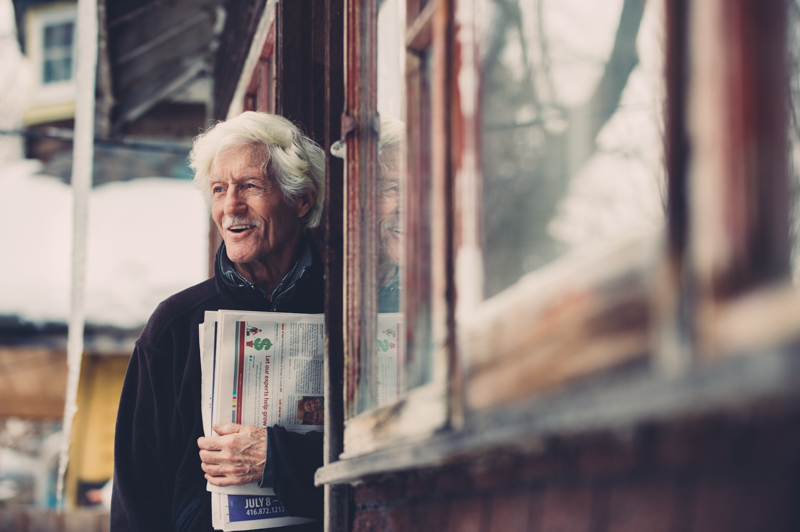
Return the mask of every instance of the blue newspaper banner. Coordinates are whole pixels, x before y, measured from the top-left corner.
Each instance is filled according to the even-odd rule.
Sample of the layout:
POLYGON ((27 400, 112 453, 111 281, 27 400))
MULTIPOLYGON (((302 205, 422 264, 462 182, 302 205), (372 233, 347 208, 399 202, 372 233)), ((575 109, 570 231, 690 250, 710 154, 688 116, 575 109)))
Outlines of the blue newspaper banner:
POLYGON ((276 496, 233 495, 228 495, 228 500, 229 522, 235 522, 282 517, 286 517, 289 515, 282 504, 276 496))

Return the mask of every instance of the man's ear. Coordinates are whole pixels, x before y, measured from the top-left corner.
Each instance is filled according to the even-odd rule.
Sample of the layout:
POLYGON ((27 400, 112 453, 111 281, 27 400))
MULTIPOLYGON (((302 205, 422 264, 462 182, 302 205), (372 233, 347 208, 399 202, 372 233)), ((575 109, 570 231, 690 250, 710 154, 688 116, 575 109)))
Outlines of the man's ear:
POLYGON ((297 210, 298 218, 302 218, 310 211, 314 204, 316 199, 316 195, 313 191, 309 191, 298 198, 297 203, 297 210))

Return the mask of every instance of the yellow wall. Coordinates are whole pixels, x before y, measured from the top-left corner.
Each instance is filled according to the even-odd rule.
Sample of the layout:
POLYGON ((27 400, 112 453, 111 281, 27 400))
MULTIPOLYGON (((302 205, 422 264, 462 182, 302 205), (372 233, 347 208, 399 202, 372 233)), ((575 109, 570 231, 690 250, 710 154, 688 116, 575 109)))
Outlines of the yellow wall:
POLYGON ((67 480, 70 500, 75 501, 78 482, 101 482, 113 477, 113 453, 115 424, 119 398, 129 357, 125 356, 105 356, 89 355, 83 357, 77 401, 78 409, 74 421, 69 470, 67 480))
POLYGON ((66 120, 74 118, 75 112, 75 102, 68 102, 49 105, 34 106, 26 109, 23 114, 23 124, 26 126, 49 122, 66 120))

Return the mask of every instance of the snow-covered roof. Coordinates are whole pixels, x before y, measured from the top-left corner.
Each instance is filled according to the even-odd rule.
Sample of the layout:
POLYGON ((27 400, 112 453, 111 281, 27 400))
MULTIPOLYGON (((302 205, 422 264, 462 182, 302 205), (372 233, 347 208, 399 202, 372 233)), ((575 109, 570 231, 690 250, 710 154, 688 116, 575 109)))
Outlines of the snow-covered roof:
MULTIPOLYGON (((86 313, 88 323, 130 328, 144 324, 158 303, 166 297, 207 277, 208 210, 202 195, 187 181, 158 178, 149 178, 103 185, 92 190, 90 200, 87 260, 86 313)), ((54 178, 37 174, 41 166, 38 161, 25 160, 3 165, 0 172, 0 247, 3 251, 0 263, 0 278, 4 286, 0 291, 0 315, 16 315, 23 319, 36 322, 67 322, 70 299, 72 199, 69 186, 54 178)))
MULTIPOLYGON (((87 257, 86 320, 90 325, 107 325, 128 329, 143 325, 158 303, 170 295, 207 277, 208 213, 205 201, 189 182, 175 179, 147 178, 101 185, 92 190, 89 205, 89 224, 87 257)), ((9 316, 37 323, 67 321, 70 306, 72 195, 69 187, 57 178, 40 175, 41 165, 38 161, 21 160, 21 139, 0 135, 0 288, 0 317, 9 316)), ((30 66, 19 50, 14 34, 13 9, 10 0, 0 0, 0 57, 5 68, 0 70, 0 130, 21 128, 22 111, 26 106, 30 66)))

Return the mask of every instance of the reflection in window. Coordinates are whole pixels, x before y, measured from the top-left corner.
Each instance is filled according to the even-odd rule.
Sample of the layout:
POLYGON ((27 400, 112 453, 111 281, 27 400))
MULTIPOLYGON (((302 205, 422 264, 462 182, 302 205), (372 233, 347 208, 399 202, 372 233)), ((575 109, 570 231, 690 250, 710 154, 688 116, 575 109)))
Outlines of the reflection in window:
POLYGON ((381 129, 379 143, 379 161, 377 219, 378 241, 378 309, 379 313, 395 313, 400 311, 400 278, 402 257, 404 253, 405 233, 402 223, 401 215, 403 182, 401 170, 401 157, 404 153, 405 125, 399 120, 384 117, 381 121, 381 129))
POLYGON ((378 147, 377 218, 376 222, 378 253, 377 285, 378 289, 377 347, 375 363, 376 407, 392 403, 404 394, 405 322, 400 311, 403 265, 405 250, 405 231, 402 214, 404 183, 401 158, 405 153, 405 124, 394 118, 382 118, 378 147))
POLYGON ((637 0, 479 0, 479 23, 482 112, 483 237, 486 298, 512 285, 523 275, 575 249, 630 236, 632 231, 651 231, 660 225, 664 211, 661 113, 664 97, 662 74, 662 35, 663 19, 660 3, 637 0))
POLYGON ((43 62, 43 84, 72 80, 74 23, 67 22, 45 26, 44 31, 43 62))
POLYGON ((361 385, 364 389, 362 411, 392 403, 405 394, 405 346, 406 328, 402 310, 405 246, 404 202, 405 172, 404 166, 406 126, 398 117, 402 116, 403 100, 404 47, 403 42, 404 21, 402 15, 406 7, 402 0, 384 0, 379 3, 377 57, 377 108, 380 118, 380 133, 378 141, 378 162, 376 176, 376 208, 375 215, 376 245, 375 254, 377 270, 364 275, 374 275, 377 289, 376 348, 374 356, 362 363, 361 385))

